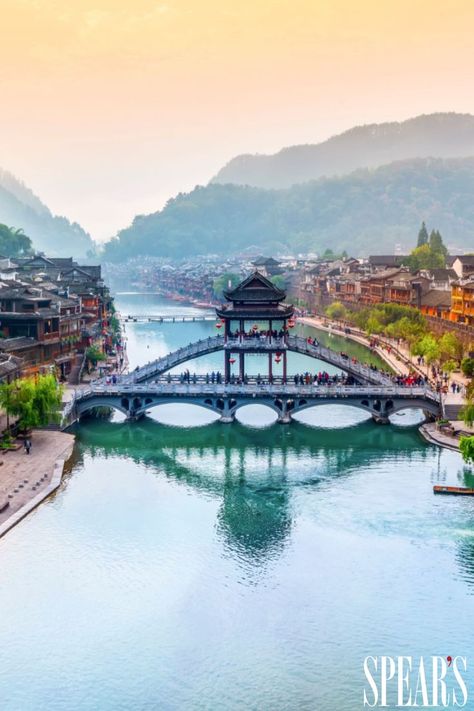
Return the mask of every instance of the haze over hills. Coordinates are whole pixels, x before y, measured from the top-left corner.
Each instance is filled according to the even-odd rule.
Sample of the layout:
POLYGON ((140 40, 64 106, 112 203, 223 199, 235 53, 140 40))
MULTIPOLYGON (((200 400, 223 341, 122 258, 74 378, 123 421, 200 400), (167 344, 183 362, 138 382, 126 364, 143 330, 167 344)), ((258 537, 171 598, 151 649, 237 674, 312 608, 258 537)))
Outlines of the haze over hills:
POLYGON ((273 155, 258 155, 243 154, 231 159, 210 182, 223 184, 229 183, 267 188, 287 188, 294 184, 320 178, 347 174, 359 168, 372 168, 402 160, 427 157, 449 158, 474 156, 474 116, 468 114, 446 113, 437 113, 419 116, 405 121, 358 126, 316 145, 297 145, 285 148, 273 155))
POLYGON ((0 223, 22 229, 32 240, 34 249, 45 252, 52 256, 69 256, 82 257, 86 256, 87 252, 95 249, 94 242, 88 233, 77 223, 72 223, 64 217, 54 216, 50 211, 32 191, 10 173, 0 169, 0 223))
POLYGON ((118 261, 138 254, 172 257, 210 253, 236 253, 251 245, 257 245, 267 253, 321 251, 329 247, 359 256, 371 253, 392 252, 398 243, 404 251, 413 248, 421 221, 440 230, 448 246, 474 252, 474 158, 452 159, 417 159, 397 162, 375 169, 358 170, 346 176, 312 181, 281 190, 269 190, 247 186, 211 184, 170 200, 164 209, 150 215, 136 217, 131 225, 105 246, 105 258, 118 261))

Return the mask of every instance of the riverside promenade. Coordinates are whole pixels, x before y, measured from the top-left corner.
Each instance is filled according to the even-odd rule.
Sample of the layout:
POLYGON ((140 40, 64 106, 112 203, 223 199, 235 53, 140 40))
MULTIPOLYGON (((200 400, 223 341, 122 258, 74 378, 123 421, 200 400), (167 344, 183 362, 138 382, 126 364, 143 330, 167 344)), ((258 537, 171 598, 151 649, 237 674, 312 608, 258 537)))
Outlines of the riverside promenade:
MULTIPOLYGON (((406 375, 414 371, 429 378, 429 368, 419 366, 405 345, 397 342, 392 342, 384 337, 376 336, 378 344, 371 349, 390 366, 393 371, 401 375, 406 375)), ((349 324, 336 325, 333 321, 329 326, 327 318, 315 315, 298 317, 298 322, 327 332, 342 336, 370 348, 370 339, 361 331, 349 324), (350 329, 350 333, 345 332, 346 327, 350 329)), ((459 452, 459 435, 451 436, 438 430, 435 423, 425 423, 418 430, 426 441, 459 452)), ((465 401, 464 397, 469 380, 461 373, 457 373, 451 377, 451 381, 460 384, 461 393, 452 393, 451 388, 443 397, 443 410, 457 412, 465 401)), ((453 430, 458 433, 469 434, 474 434, 474 428, 468 428, 460 419, 454 418, 450 420, 453 430)))
POLYGON ((60 431, 42 430, 35 430, 31 438, 32 446, 29 456, 23 448, 0 455, 0 524, 0 538, 60 486, 64 464, 71 455, 74 443, 74 436, 60 431))

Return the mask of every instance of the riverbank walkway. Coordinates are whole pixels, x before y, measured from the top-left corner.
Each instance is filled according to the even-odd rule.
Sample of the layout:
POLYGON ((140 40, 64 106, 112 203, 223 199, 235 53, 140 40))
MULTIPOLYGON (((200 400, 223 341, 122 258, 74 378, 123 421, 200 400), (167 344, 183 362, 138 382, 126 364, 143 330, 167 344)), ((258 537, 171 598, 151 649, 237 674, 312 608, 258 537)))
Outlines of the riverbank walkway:
MULTIPOLYGON (((404 343, 397 340, 379 336, 375 337, 378 345, 371 347, 371 339, 363 332, 349 324, 343 323, 339 326, 333 323, 329 326, 327 318, 315 315, 298 317, 298 322, 314 327, 321 330, 348 338, 370 348, 390 366, 396 372, 406 376, 409 372, 416 372, 431 379, 429 366, 421 367, 404 343), (348 328, 351 333, 346 333, 348 328)), ((443 410, 448 414, 453 413, 453 419, 457 419, 459 412, 465 401, 465 394, 469 380, 461 372, 451 375, 450 382, 460 386, 460 392, 453 393, 450 387, 443 397, 443 410)))
POLYGON ((15 451, 10 451, 0 456, 0 509, 4 509, 0 514, 0 537, 4 534, 54 491, 60 485, 63 464, 70 457, 75 439, 73 435, 58 431, 46 430, 35 430, 31 438, 32 446, 29 456, 22 447, 15 451))

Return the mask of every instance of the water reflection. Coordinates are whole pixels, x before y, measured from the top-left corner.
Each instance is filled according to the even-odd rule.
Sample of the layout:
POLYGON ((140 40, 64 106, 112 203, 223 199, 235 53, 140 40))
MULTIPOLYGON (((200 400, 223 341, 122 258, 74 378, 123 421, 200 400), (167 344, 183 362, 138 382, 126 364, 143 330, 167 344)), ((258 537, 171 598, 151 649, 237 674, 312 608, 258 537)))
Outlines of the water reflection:
POLYGON ((327 489, 339 481, 374 465, 380 460, 381 452, 393 462, 432 458, 434 450, 424 445, 416 431, 401 431, 391 427, 382 427, 365 422, 338 430, 320 430, 295 422, 289 426, 278 425, 259 431, 241 425, 237 422, 230 426, 215 424, 204 427, 184 429, 160 425, 145 418, 137 423, 120 423, 85 419, 77 430, 79 457, 89 452, 92 456, 129 458, 191 490, 220 500, 216 526, 227 551, 257 567, 281 553, 289 539, 293 523, 292 500, 294 493, 300 489, 327 489))

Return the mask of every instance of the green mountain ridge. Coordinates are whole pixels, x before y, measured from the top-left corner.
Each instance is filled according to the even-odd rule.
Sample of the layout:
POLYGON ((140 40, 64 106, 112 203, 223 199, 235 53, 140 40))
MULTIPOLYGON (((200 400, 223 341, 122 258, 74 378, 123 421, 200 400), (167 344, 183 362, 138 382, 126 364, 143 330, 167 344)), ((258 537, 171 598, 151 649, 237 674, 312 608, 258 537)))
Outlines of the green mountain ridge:
POLYGON ((67 256, 84 257, 90 249, 94 252, 95 246, 89 234, 77 223, 72 223, 64 217, 53 215, 50 211, 31 190, 7 171, 0 170, 0 223, 22 229, 31 238, 34 249, 45 252, 51 256, 67 256))
POLYGON ((392 253, 398 244, 405 250, 411 249, 422 220, 440 230, 447 246, 474 252, 474 158, 456 159, 419 159, 395 162, 375 169, 361 169, 343 177, 315 180, 280 190, 270 190, 248 186, 209 184, 170 200, 162 210, 147 216, 137 216, 130 227, 123 230, 104 247, 104 258, 113 261, 119 261, 138 254, 169 257, 214 253, 218 254, 237 253, 254 244, 267 254, 321 251, 329 247, 336 251, 345 250, 356 257, 373 253, 392 253))
POLYGON ((419 116, 405 121, 357 126, 318 144, 297 145, 284 148, 273 155, 243 154, 231 159, 210 182, 224 184, 229 183, 259 187, 280 189, 318 178, 344 175, 360 168, 375 168, 395 161, 427 157, 450 158, 474 156, 474 116, 469 114, 447 113, 436 113, 419 116))

